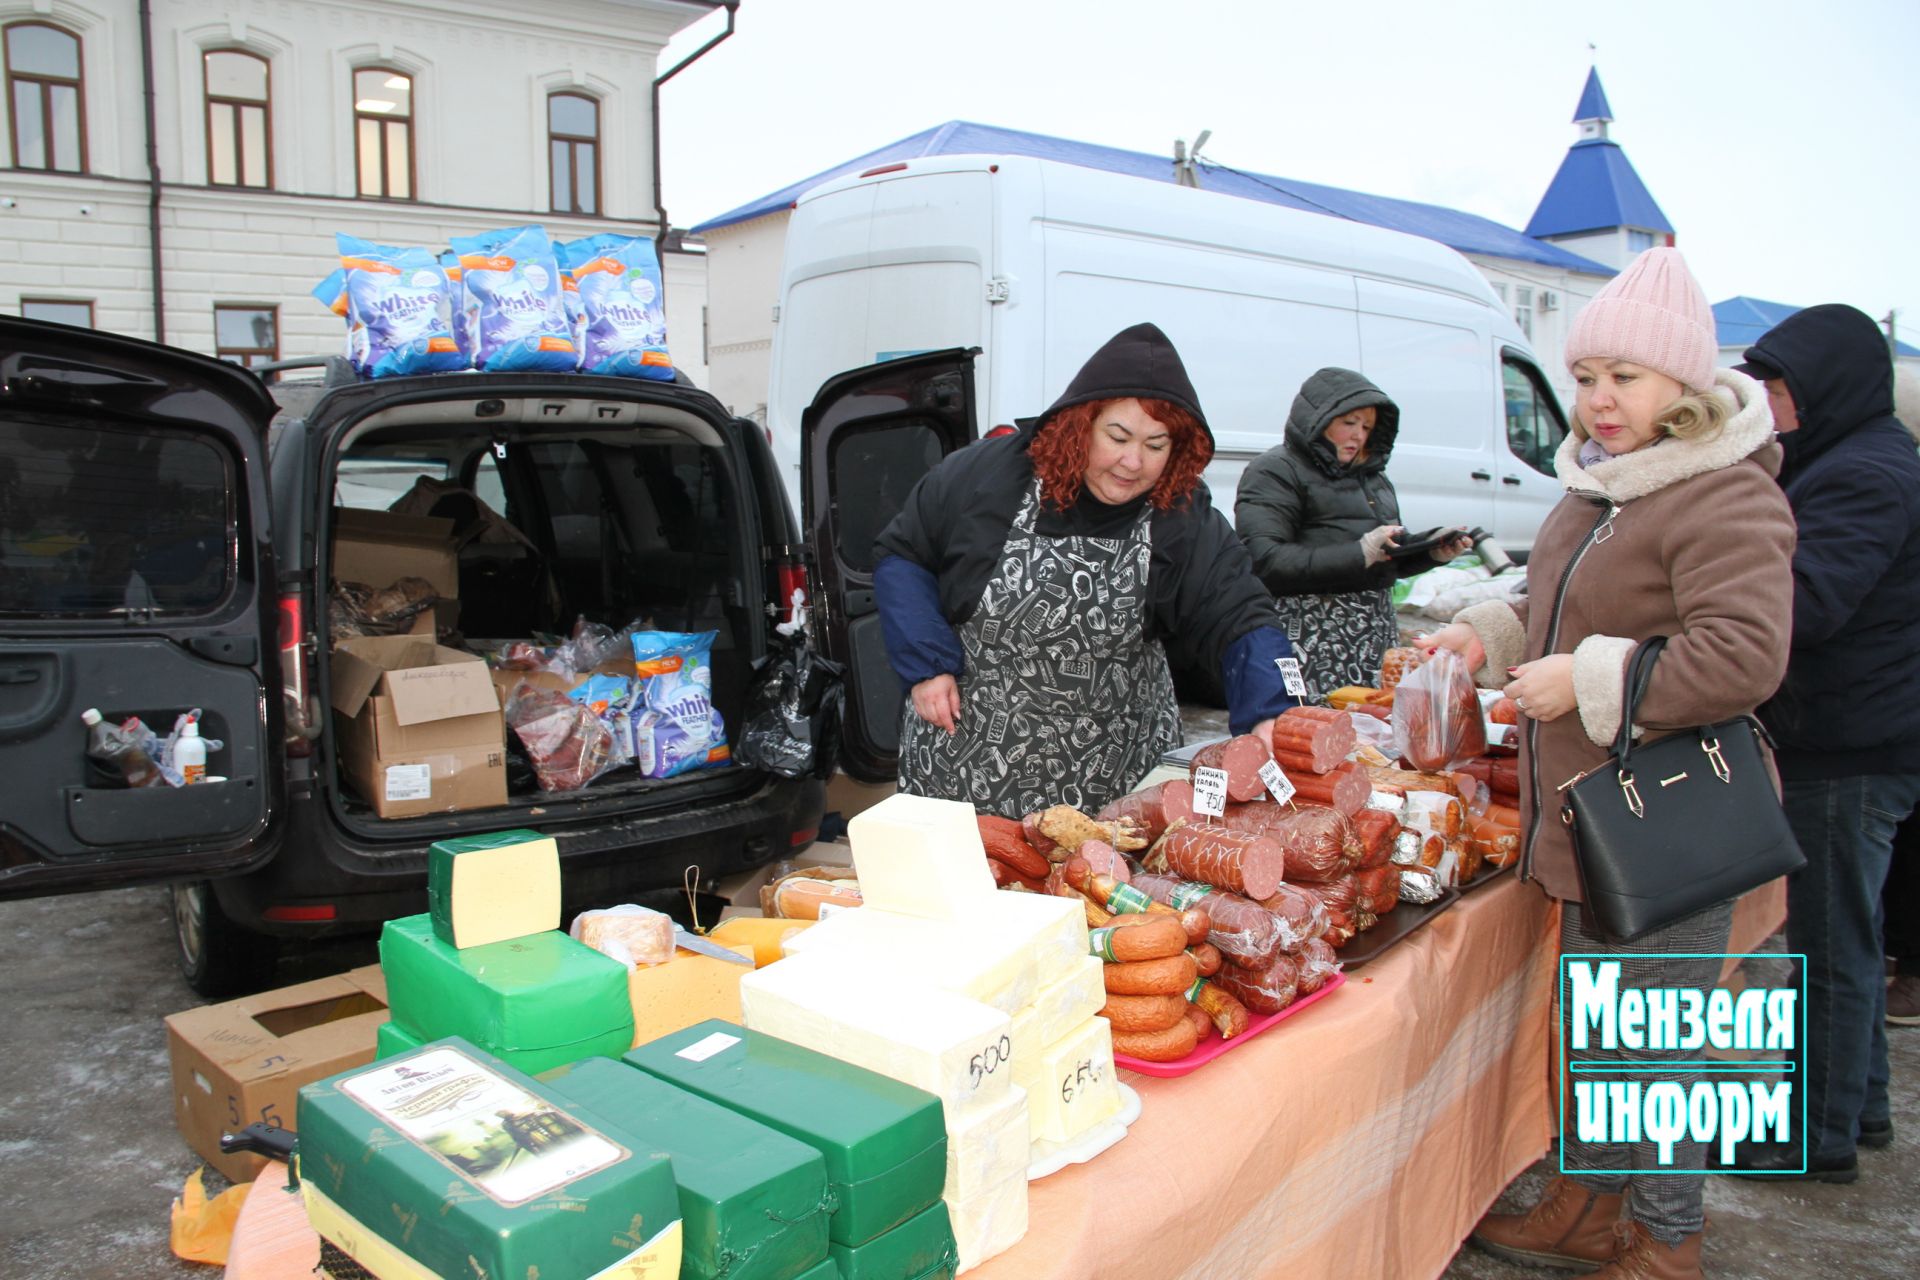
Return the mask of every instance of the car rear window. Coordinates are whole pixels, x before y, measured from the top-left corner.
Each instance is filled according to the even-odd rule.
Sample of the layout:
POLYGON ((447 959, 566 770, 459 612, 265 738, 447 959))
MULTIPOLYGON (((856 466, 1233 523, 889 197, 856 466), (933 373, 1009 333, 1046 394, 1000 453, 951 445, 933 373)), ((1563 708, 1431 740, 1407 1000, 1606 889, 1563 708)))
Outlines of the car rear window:
POLYGON ((169 430, 0 419, 0 615, 19 617, 206 613, 228 596, 236 570, 235 505, 232 467, 224 449, 206 438, 169 430))

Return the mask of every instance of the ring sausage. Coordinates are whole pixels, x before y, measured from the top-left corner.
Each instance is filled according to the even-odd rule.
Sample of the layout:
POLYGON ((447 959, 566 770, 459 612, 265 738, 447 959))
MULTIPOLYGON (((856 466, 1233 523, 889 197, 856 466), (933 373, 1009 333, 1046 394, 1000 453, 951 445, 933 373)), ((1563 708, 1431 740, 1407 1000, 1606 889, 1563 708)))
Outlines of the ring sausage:
POLYGON ((1110 1020, 1114 1032, 1158 1031, 1184 1021, 1187 1002, 1183 995, 1128 995, 1110 994, 1099 1013, 1110 1020))
POLYGON ((1180 995, 1193 986, 1198 976, 1198 968, 1192 956, 1182 953, 1170 957, 1129 962, 1109 963, 1104 966, 1104 979, 1108 993, 1122 995, 1180 995))
POLYGON ((1111 925, 1089 932, 1089 952, 1106 960, 1124 962, 1161 959, 1179 956, 1188 944, 1187 934, 1178 917, 1170 915, 1143 915, 1139 924, 1128 926, 1111 925))
POLYGON ((1114 1052, 1146 1061, 1167 1062, 1182 1059, 1192 1053, 1199 1039, 1195 1026, 1183 1013, 1175 1024, 1166 1028, 1147 1032, 1123 1032, 1116 1027, 1112 1034, 1114 1052))

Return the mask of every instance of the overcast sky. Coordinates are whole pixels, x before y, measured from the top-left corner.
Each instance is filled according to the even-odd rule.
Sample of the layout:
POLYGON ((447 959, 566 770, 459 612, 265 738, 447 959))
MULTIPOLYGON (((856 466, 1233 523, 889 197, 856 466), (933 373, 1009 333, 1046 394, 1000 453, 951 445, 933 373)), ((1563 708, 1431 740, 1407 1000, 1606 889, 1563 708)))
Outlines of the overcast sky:
MULTIPOLYGON (((1910 0, 1670 0, 1578 5, 1497 0, 1208 0, 742 0, 736 34, 662 88, 664 194, 675 225, 689 226, 885 144, 955 118, 1169 156, 1173 140, 1213 130, 1202 155, 1240 169, 1451 206, 1523 228, 1575 135, 1570 119, 1589 65, 1597 65, 1616 120, 1611 130, 1669 219, 1711 302, 1741 293, 1796 305, 1845 300, 1879 318, 1899 307, 1901 337, 1920 346, 1920 4, 1910 0)), ((724 25, 717 13, 681 34, 662 61, 665 68, 724 25)))

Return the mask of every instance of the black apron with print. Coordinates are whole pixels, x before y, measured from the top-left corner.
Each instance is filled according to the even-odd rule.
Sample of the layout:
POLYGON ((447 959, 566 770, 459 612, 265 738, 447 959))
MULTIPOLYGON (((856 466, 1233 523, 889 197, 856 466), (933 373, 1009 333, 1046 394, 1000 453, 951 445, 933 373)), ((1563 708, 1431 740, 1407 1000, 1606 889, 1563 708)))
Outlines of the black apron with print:
POLYGON ((1016 818, 1061 802, 1091 813, 1128 791, 1181 739, 1178 706, 1163 646, 1146 635, 1152 509, 1146 505, 1124 538, 1045 537, 1035 532, 1040 490, 1037 480, 1028 490, 1003 547, 1000 563, 971 618, 957 629, 965 654, 965 674, 958 679, 962 714, 954 736, 920 718, 909 699, 903 713, 899 781, 901 791, 968 802, 980 811, 1016 818))
POLYGON ((1373 687, 1379 682, 1381 662, 1387 649, 1401 643, 1390 588, 1337 593, 1282 596, 1276 599, 1276 609, 1300 660, 1311 698, 1323 698, 1334 689, 1353 685, 1373 687))

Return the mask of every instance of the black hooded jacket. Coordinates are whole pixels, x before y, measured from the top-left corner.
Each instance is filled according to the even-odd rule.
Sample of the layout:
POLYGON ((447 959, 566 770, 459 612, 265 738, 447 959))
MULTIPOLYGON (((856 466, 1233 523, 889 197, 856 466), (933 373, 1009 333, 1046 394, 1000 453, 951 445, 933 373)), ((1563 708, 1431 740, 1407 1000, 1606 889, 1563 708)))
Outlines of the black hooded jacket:
MULTIPOLYGON (((1125 330, 1097 351, 1048 410, 1013 434, 981 441, 951 455, 917 483, 900 513, 877 537, 875 583, 891 663, 904 682, 912 684, 938 674, 960 674, 960 645, 951 628, 968 621, 997 567, 1009 530, 1035 474, 1029 451, 1036 434, 1060 409, 1111 398, 1164 399, 1191 412, 1212 440, 1195 392, 1175 349, 1159 328, 1145 323, 1125 330), (937 616, 916 607, 914 587, 893 557, 926 572, 937 586, 937 616)), ((1200 483, 1185 505, 1151 513, 1148 630, 1181 660, 1218 673, 1229 666, 1229 651, 1252 633, 1272 629, 1260 659, 1291 653, 1269 598, 1252 572, 1245 549, 1200 483)), ((1125 537, 1148 497, 1112 507, 1085 491, 1064 512, 1042 503, 1035 525, 1042 536, 1125 537)), ((1237 725, 1243 709, 1274 702, 1257 720, 1287 704, 1270 662, 1250 659, 1244 649, 1234 657, 1249 685, 1234 699, 1237 725)), ((1222 674, 1230 695, 1237 684, 1234 670, 1222 674)))
POLYGON ((1399 429, 1399 407, 1381 390, 1358 372, 1329 366, 1308 377, 1296 395, 1285 427, 1285 442, 1246 466, 1237 489, 1235 526, 1249 549, 1258 577, 1275 596, 1345 593, 1388 587, 1399 577, 1431 569, 1435 562, 1424 555, 1367 566, 1359 539, 1378 526, 1399 523, 1397 496, 1385 473, 1399 429), (1365 459, 1342 465, 1323 433, 1337 417, 1371 405, 1378 414, 1365 459))
POLYGON ((1780 772, 1787 778, 1819 778, 1920 771, 1920 541, 1920 457, 1912 437, 1894 416, 1892 364, 1885 338, 1869 316, 1849 306, 1830 304, 1804 309, 1771 330, 1744 354, 1755 376, 1782 376, 1794 400, 1800 428, 1780 436, 1786 455, 1781 479, 1798 527, 1792 649, 1786 680, 1759 713, 1778 743, 1780 772))

